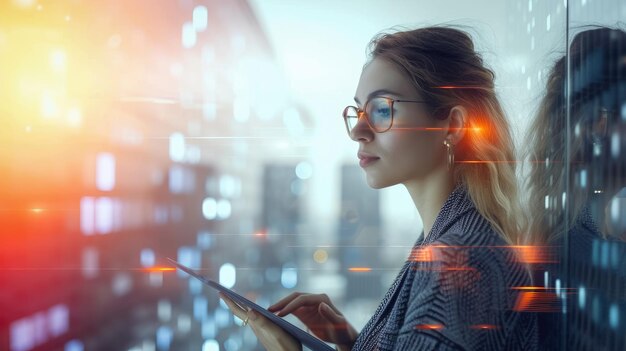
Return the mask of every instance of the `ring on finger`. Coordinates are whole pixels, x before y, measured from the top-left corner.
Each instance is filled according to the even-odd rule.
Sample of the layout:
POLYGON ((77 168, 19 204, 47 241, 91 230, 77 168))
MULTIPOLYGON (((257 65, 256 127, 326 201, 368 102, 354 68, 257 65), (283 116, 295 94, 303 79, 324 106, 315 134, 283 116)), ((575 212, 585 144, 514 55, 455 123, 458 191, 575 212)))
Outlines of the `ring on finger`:
POLYGON ((244 327, 248 325, 249 321, 249 316, 247 316, 243 321, 242 326, 244 326, 244 327))

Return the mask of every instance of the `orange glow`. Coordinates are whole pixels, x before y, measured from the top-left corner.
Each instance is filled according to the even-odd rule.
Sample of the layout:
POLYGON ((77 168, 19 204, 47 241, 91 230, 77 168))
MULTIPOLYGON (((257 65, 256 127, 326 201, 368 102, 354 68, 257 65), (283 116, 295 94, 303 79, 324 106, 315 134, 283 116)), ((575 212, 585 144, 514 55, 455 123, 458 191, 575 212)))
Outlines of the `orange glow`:
POLYGON ((523 291, 519 295, 513 310, 519 312, 538 312, 553 313, 559 311, 559 302, 556 295, 552 292, 537 292, 523 291))
POLYGON ((432 247, 428 246, 426 247, 425 247, 414 249, 412 251, 409 259, 416 262, 432 262, 434 254, 433 255, 432 247))
POLYGON ((427 127, 399 127, 393 126, 393 129, 396 130, 410 130, 429 131, 440 131, 447 130, 447 128, 443 128, 427 127))
POLYGON ((538 246, 522 245, 517 246, 510 246, 516 252, 518 261, 524 263, 532 264, 541 263, 555 263, 555 262, 549 249, 550 248, 538 246))
POLYGON ((448 267, 441 269, 444 271, 476 271, 476 269, 471 267, 465 266, 458 266, 454 267, 448 267))
POLYGON ((165 272, 174 271, 177 269, 173 267, 148 267, 150 268, 146 268, 145 271, 150 272, 165 272))
POLYGON ((395 126, 395 123, 392 129, 395 130, 409 130, 430 131, 446 131, 454 129, 461 129, 472 130, 476 132, 480 132, 482 129, 478 127, 453 128, 449 128, 421 127, 403 127, 395 126))
POLYGON ((352 267, 347 269, 349 270, 347 271, 354 272, 368 272, 372 271, 372 269, 367 267, 352 267))
POLYGON ((440 330, 444 328, 445 327, 441 324, 419 324, 415 326, 415 329, 424 330, 440 330))
POLYGON ((44 211, 44 209, 42 208, 33 208, 32 207, 31 212, 39 214, 40 213, 44 211))
POLYGON ((538 286, 522 286, 520 287, 513 287, 510 289, 515 290, 544 290, 549 289, 544 287, 538 286))
POLYGON ((267 230, 265 229, 263 229, 258 231, 253 234, 255 237, 262 238, 266 238, 267 236, 267 230))
POLYGON ((471 329, 480 330, 489 330, 498 329, 498 327, 494 325, 488 324, 478 324, 470 326, 471 329))

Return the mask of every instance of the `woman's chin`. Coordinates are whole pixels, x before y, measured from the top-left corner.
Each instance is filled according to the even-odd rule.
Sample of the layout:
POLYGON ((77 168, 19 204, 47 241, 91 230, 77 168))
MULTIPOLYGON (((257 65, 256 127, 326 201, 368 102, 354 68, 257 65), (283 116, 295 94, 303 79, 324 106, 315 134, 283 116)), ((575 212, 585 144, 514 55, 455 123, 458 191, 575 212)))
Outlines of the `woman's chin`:
POLYGON ((366 177, 366 181, 369 187, 375 189, 380 189, 388 187, 392 185, 394 185, 372 176, 367 175, 366 177))

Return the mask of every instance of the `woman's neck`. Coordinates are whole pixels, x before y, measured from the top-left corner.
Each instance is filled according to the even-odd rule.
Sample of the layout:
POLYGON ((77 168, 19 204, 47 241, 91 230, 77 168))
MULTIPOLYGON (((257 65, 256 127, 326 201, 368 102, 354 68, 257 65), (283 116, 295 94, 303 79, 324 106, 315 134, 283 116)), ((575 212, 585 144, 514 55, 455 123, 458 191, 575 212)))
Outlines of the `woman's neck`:
POLYGON ((450 194, 454 189, 454 184, 451 173, 446 168, 430 175, 427 179, 420 180, 415 179, 404 184, 408 191, 422 220, 424 229, 424 237, 427 238, 442 207, 450 194))

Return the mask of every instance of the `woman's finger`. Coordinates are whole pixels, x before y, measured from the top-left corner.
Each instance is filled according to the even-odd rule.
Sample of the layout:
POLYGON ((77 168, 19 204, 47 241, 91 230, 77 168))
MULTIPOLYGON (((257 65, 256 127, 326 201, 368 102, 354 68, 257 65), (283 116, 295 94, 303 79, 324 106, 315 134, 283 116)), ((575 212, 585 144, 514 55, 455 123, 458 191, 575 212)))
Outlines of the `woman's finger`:
POLYGON ((268 350, 295 350, 302 351, 302 346, 299 341, 268 319, 260 314, 252 310, 249 310, 247 316, 249 321, 249 325, 263 346, 268 350))
POLYGON ((277 315, 280 316, 284 316, 302 307, 307 306, 314 306, 319 304, 319 303, 324 301, 324 295, 315 295, 310 294, 306 295, 302 295, 297 297, 290 302, 279 311, 277 315))
POLYGON ((321 315, 325 317, 328 321, 335 325, 342 325, 346 323, 345 317, 344 317, 336 312, 332 307, 327 304, 323 302, 319 304, 319 311, 321 315))
POLYGON ((268 307, 268 310, 271 312, 277 311, 281 309, 294 299, 303 294, 299 292, 294 292, 283 298, 274 304, 268 307))
POLYGON ((219 295, 224 301, 235 316, 242 320, 246 320, 248 311, 242 308, 228 297, 220 293, 219 295))

